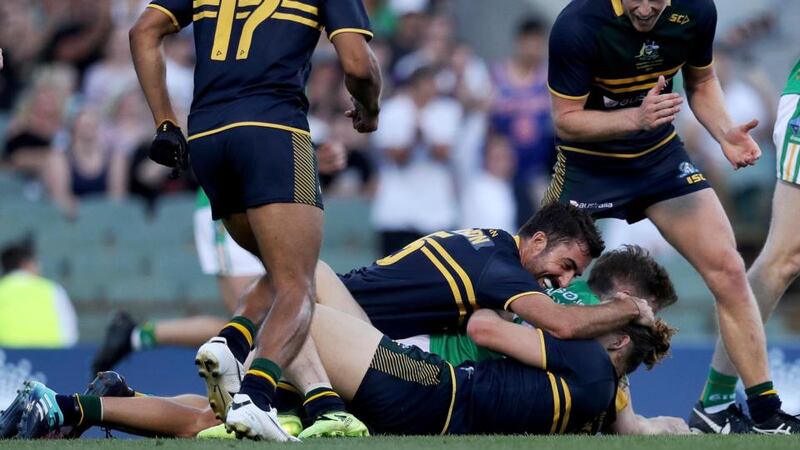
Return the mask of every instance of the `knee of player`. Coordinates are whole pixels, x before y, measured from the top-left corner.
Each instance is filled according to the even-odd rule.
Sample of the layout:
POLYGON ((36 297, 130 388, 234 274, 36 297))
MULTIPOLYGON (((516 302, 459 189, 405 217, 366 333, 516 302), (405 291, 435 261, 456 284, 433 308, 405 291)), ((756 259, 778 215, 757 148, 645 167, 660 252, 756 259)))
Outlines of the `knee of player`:
POLYGON ((746 275, 745 264, 740 254, 734 248, 723 252, 708 266, 700 270, 713 292, 716 291, 730 289, 735 289, 741 292, 746 291, 747 280, 746 275))

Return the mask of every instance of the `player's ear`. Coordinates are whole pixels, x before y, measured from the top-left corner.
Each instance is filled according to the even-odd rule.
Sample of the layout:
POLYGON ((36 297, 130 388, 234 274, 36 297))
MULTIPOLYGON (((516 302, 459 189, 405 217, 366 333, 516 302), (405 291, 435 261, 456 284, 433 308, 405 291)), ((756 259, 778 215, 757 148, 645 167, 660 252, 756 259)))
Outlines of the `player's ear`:
POLYGON ((613 339, 607 344, 609 350, 620 350, 632 342, 629 336, 625 334, 615 334, 613 339))
POLYGON ((547 246, 548 241, 546 233, 538 231, 533 234, 529 240, 528 246, 531 246, 531 250, 533 254, 538 254, 542 253, 547 246))

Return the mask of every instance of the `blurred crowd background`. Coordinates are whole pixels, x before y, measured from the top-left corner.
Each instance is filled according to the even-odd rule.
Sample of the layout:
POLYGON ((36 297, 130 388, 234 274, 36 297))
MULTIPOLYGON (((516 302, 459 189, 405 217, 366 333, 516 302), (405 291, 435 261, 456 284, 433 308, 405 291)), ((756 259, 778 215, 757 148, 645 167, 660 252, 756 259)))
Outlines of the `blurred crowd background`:
MULTIPOLYGON (((148 2, 141 0, 3 0, 0 4, 0 43, 6 62, 0 76, 0 245, 26 242, 34 247, 38 263, 32 270, 63 286, 76 308, 81 342, 99 339, 111 310, 123 308, 151 318, 223 311, 213 278, 201 275, 192 238, 192 215, 198 185, 190 173, 177 180, 146 158, 155 125, 136 81, 128 45, 128 30, 148 2)), ((342 113, 350 104, 333 48, 324 36, 314 56, 307 94, 311 102, 310 123, 314 143, 339 142, 348 149, 348 168, 323 180, 326 203, 326 232, 323 257, 339 271, 350 270, 432 231, 465 227, 496 227, 512 231, 535 211, 548 184, 555 156, 546 77, 548 27, 566 0, 365 0, 376 36, 371 43, 385 73, 380 129, 372 135, 358 135, 342 113)), ((755 134, 765 154, 757 166, 733 172, 716 144, 685 108, 676 124, 691 154, 715 187, 733 223, 741 250, 748 263, 757 254, 767 233, 774 176, 774 149, 770 138, 778 98, 787 73, 800 54, 795 44, 800 40, 800 3, 774 0, 716 0, 719 16, 715 61, 730 113, 739 124, 756 117, 761 123, 755 134)), ((682 300, 665 315, 681 328, 680 339, 709 339, 715 328, 712 298, 692 268, 663 242, 649 222, 632 226, 614 220, 602 224, 610 248, 631 241, 649 248, 669 268, 682 300)), ((166 40, 167 82, 180 118, 186 118, 192 99, 193 40, 191 27, 166 40)), ((790 290, 767 331, 772 338, 790 338, 800 333, 798 290, 790 290)))

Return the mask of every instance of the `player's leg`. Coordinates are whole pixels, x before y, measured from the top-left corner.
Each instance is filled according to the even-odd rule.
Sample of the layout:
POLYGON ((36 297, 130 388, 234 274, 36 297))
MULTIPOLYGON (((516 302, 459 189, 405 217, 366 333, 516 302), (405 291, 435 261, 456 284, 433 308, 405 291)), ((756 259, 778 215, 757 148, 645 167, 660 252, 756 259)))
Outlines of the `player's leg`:
POLYGON ((322 304, 349 315, 370 323, 369 318, 361 307, 356 301, 330 266, 323 261, 319 261, 317 265, 315 277, 316 287, 316 300, 318 304, 322 304))
POLYGON ((748 403, 755 421, 760 422, 778 413, 780 406, 780 401, 771 384, 766 355, 766 341, 760 315, 754 295, 747 280, 743 261, 737 250, 732 228, 713 190, 705 189, 660 202, 647 208, 646 214, 660 230, 662 234, 701 274, 716 300, 721 337, 748 390, 748 403))

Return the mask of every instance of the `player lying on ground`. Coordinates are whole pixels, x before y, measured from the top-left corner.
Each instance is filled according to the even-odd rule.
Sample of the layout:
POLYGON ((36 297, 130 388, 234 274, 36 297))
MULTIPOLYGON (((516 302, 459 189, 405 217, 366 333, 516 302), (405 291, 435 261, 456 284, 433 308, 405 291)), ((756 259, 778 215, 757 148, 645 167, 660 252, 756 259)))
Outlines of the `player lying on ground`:
MULTIPOLYGON (((652 312, 646 301, 621 293, 614 294, 622 300, 579 309, 555 305, 544 292, 539 282, 556 286, 567 285, 603 248, 602 239, 588 214, 572 206, 554 203, 540 209, 521 229, 516 237, 502 230, 476 229, 434 233, 410 244, 399 252, 377 261, 372 266, 354 271, 343 279, 346 286, 360 302, 377 328, 392 338, 402 338, 419 334, 451 332, 463 329, 470 314, 479 308, 506 309, 518 314, 524 319, 562 338, 595 338, 634 320, 646 325, 652 323, 652 312)), ((224 343, 213 340, 203 347, 214 354, 220 374, 215 377, 204 376, 211 406, 221 418, 231 409, 252 408, 249 395, 234 396, 238 390, 240 374, 236 359, 224 343)), ((320 362, 316 361, 312 345, 303 359, 305 366, 293 361, 294 377, 307 372, 325 373, 320 362)), ((270 285, 260 282, 252 288, 256 298, 266 299, 270 285)), ((350 313, 346 304, 336 308, 350 313)))
MULTIPOLYGON (((640 298, 647 299, 654 311, 658 312, 678 300, 667 272, 645 250, 637 246, 625 246, 605 253, 594 263, 588 281, 576 280, 565 288, 546 290, 554 302, 563 305, 594 305, 601 302, 600 297, 608 297, 615 292, 627 292, 640 298)), ((472 319, 466 333, 415 336, 399 342, 416 345, 422 349, 438 355, 455 366, 467 360, 478 361, 503 356, 495 351, 504 352, 506 344, 515 342, 514 329, 503 326, 493 326, 484 320, 472 319)), ((646 418, 634 413, 628 382, 624 380, 620 385, 616 405, 617 418, 610 427, 611 431, 618 434, 647 434, 688 433, 689 429, 683 419, 674 417, 660 417, 646 418)))
MULTIPOLYGON (((334 387, 349 403, 350 407, 377 432, 391 434, 465 434, 476 433, 517 434, 596 433, 614 421, 616 391, 620 378, 634 370, 643 362, 650 367, 666 355, 673 330, 659 320, 653 329, 633 324, 594 340, 560 340, 541 330, 503 321, 496 313, 488 310, 478 311, 471 320, 493 321, 493 326, 510 327, 526 346, 514 350, 519 360, 506 358, 464 363, 455 367, 435 355, 393 341, 366 322, 319 304, 312 323, 311 334, 334 387)), ((150 397, 121 398, 56 394, 39 383, 32 383, 17 398, 23 405, 19 426, 20 437, 31 438, 58 435, 62 427, 97 425, 117 427, 147 435, 187 436, 216 420, 198 396, 169 399, 150 397)))

